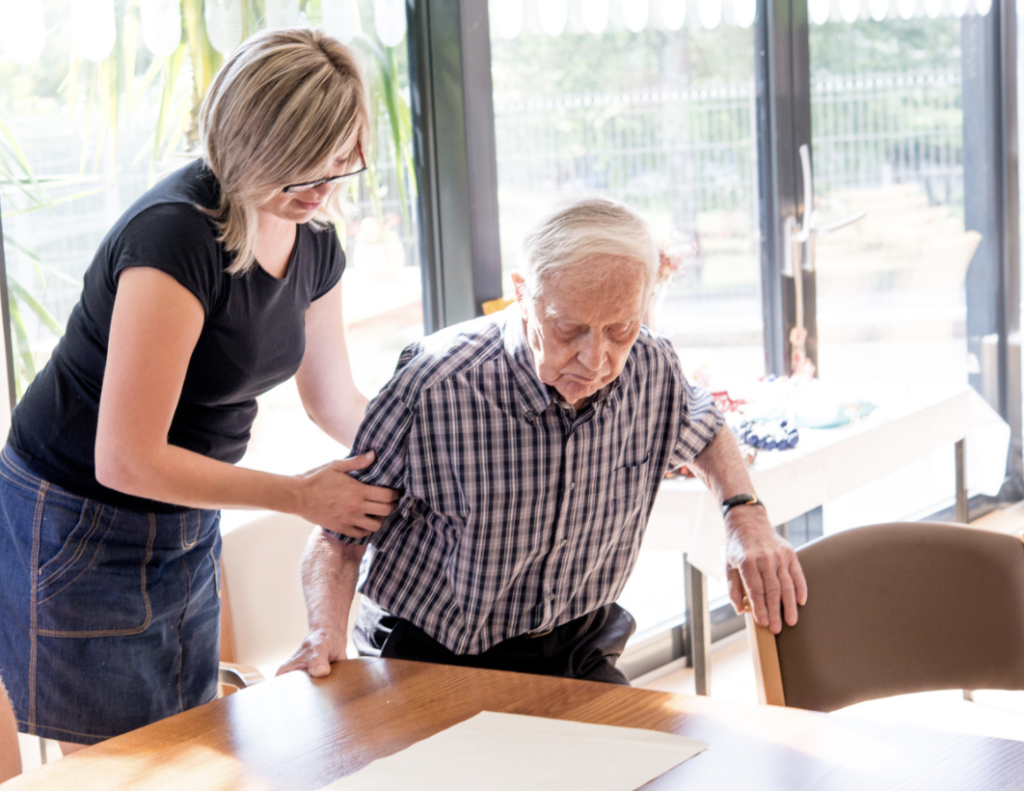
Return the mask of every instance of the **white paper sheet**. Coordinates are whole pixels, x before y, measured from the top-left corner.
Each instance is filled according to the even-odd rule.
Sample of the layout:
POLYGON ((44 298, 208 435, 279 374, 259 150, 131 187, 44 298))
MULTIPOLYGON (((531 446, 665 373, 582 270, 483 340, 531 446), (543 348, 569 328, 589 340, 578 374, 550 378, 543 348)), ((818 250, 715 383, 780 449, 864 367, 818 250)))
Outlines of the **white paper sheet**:
POLYGON ((706 743, 671 734, 642 729, 607 726, 504 713, 484 712, 415 744, 399 753, 377 760, 360 771, 326 786, 322 791, 390 791, 394 789, 416 789, 420 791, 521 791, 525 789, 554 789, 585 788, 589 791, 632 791, 708 748, 706 743))

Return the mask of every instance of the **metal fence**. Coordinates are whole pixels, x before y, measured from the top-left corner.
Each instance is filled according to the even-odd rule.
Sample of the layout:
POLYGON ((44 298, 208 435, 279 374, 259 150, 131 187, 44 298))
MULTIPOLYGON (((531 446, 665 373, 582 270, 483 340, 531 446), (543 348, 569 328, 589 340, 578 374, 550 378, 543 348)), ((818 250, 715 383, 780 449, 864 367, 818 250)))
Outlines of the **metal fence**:
MULTIPOLYGON (((699 214, 738 213, 752 219, 748 232, 757 233, 755 90, 753 81, 714 88, 608 94, 551 96, 525 101, 494 101, 501 188, 537 192, 589 190, 600 192, 628 202, 642 210, 668 211, 677 226, 695 226, 699 214)), ((934 203, 962 203, 962 134, 960 73, 944 73, 842 77, 812 83, 813 142, 816 185, 819 193, 896 183, 920 184, 934 203)))
POLYGON ((719 210, 752 212, 756 211, 754 97, 752 84, 684 91, 558 96, 526 101, 495 101, 495 117, 499 175, 501 187, 534 191, 597 191, 627 202, 643 210, 668 209, 681 225, 693 224, 698 212, 719 210))
POLYGON ((815 181, 817 189, 824 193, 897 183, 918 184, 927 194, 932 204, 963 206, 963 160, 961 79, 959 71, 904 75, 879 75, 823 80, 812 83, 812 113, 815 181))

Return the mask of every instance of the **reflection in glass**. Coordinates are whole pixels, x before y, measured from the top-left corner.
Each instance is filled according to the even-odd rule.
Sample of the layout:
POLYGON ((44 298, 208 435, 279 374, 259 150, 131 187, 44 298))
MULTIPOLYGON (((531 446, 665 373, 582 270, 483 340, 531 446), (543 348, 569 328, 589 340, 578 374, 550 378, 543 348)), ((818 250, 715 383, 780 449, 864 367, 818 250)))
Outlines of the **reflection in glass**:
POLYGON ((756 0, 733 0, 733 17, 736 24, 742 28, 749 28, 754 22, 756 17, 757 5, 756 0))
MULTIPOLYGON (((492 4, 489 9, 490 13, 490 23, 492 32, 505 39, 514 39, 521 31, 524 17, 523 0, 503 0, 503 2, 492 4)), ((600 0, 584 0, 585 3, 600 2, 600 0)))
POLYGON ((716 28, 722 20, 722 0, 699 0, 698 5, 698 15, 703 26, 710 30, 716 28))
POLYGON ((374 19, 375 27, 378 37, 383 45, 389 47, 394 47, 401 43, 405 37, 406 31, 406 13, 404 0, 374 0, 374 19))
POLYGON ((687 3, 674 0, 661 0, 661 8, 660 10, 662 23, 667 30, 673 31, 677 31, 682 27, 686 20, 687 3))
POLYGON ((356 31, 356 17, 355 0, 322 0, 322 22, 325 32, 346 44, 350 43, 356 31))
POLYGON ((265 0, 266 28, 272 29, 296 26, 299 21, 300 9, 299 0, 265 0))
POLYGON ((45 42, 45 26, 43 6, 42 2, 23 2, 23 0, 6 0, 0 4, 0 44, 3 48, 3 53, 18 64, 26 65, 33 62, 41 55, 45 42))
POLYGON ((869 0, 869 12, 872 19, 876 21, 883 21, 887 17, 889 10, 889 0, 869 0))
POLYGON ((538 6, 541 27, 548 36, 556 37, 561 35, 566 28, 568 17, 568 4, 566 0, 546 0, 538 6))
POLYGON ((241 43, 243 31, 241 12, 241 0, 205 0, 204 7, 204 18, 208 38, 216 51, 222 55, 228 55, 241 43))
MULTIPOLYGON (((826 23, 829 18, 831 7, 831 0, 808 0, 808 7, 810 19, 814 24, 821 25, 826 23)), ((912 3, 917 0, 911 0, 912 3)))
POLYGON ((588 33, 597 34, 603 33, 607 26, 609 21, 610 7, 609 0, 581 0, 581 10, 585 27, 588 33))
POLYGON ((72 21, 75 45, 81 55, 90 60, 98 62, 107 57, 113 49, 116 37, 114 0, 76 0, 72 6, 72 21))
POLYGON ((181 42, 181 9, 179 0, 140 0, 140 11, 142 38, 146 46, 153 55, 163 57, 173 54, 181 42))
POLYGON ((622 9, 627 29, 635 33, 642 31, 646 26, 648 22, 649 7, 647 0, 623 0, 622 9))

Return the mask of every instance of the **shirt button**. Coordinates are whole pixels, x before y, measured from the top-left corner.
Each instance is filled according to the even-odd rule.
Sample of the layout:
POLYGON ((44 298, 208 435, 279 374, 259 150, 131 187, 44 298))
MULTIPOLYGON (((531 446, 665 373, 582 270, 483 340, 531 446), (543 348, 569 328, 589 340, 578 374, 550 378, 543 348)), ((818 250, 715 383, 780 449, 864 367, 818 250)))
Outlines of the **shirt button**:
POLYGON ((575 489, 576 484, 574 483, 576 482, 570 482, 569 485, 569 489, 571 490, 575 489))
POLYGON ((559 548, 563 548, 568 545, 567 544, 567 540, 563 540, 559 542, 558 546, 559 548))

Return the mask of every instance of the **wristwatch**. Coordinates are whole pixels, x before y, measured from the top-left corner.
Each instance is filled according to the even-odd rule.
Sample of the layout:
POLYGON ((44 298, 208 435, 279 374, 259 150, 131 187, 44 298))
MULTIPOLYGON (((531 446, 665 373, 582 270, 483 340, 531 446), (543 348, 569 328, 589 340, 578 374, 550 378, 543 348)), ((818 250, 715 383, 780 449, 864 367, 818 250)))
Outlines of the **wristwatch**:
POLYGON ((722 514, 724 518, 729 510, 738 505, 758 505, 764 507, 763 503, 755 494, 747 493, 743 493, 725 499, 722 503, 722 514))

